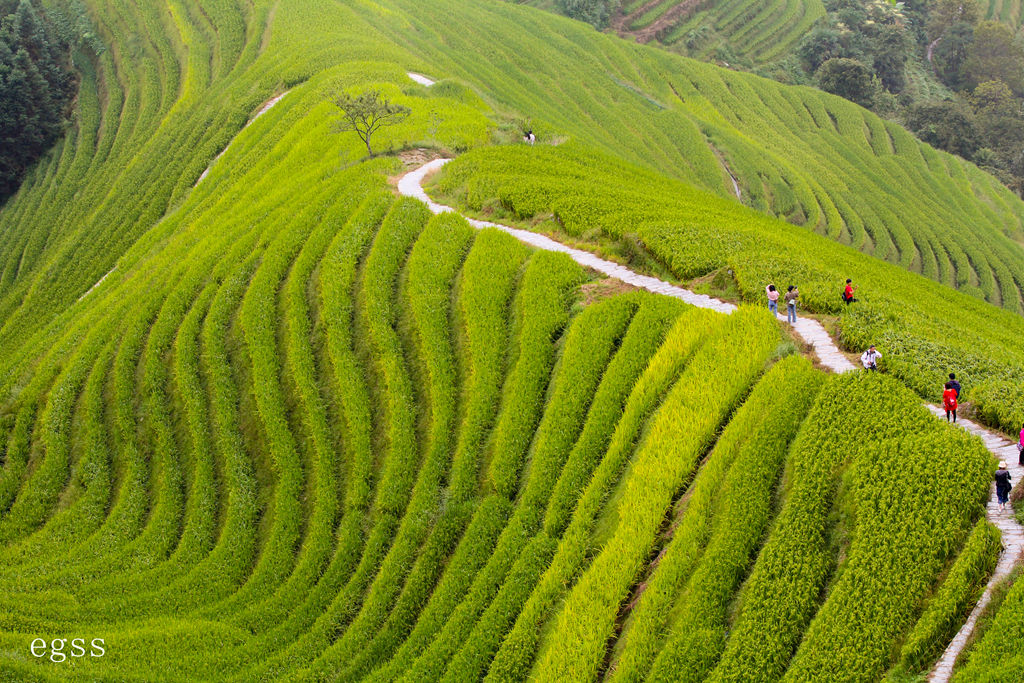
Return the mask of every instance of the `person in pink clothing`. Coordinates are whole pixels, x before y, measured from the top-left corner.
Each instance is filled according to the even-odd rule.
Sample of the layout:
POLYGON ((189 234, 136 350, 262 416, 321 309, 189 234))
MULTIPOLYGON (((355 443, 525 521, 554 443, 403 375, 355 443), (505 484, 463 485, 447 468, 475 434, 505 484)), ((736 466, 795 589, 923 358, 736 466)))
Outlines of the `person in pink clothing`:
POLYGON ((769 284, 766 288, 766 292, 768 300, 768 306, 773 315, 778 315, 778 308, 777 303, 780 296, 780 292, 776 288, 774 284, 769 284))
POLYGON ((1024 466, 1024 426, 1022 426, 1019 437, 1018 445, 1019 459, 1018 465, 1024 466))

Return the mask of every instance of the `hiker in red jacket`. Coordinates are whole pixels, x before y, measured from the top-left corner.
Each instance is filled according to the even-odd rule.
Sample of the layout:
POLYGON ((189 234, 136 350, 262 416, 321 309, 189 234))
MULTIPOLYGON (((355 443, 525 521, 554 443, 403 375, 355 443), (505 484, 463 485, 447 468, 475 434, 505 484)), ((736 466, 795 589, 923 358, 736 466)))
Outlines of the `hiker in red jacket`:
POLYGON ((856 289, 852 284, 852 280, 848 278, 846 282, 845 288, 842 293, 842 297, 845 303, 848 304, 858 301, 854 298, 854 294, 856 289))
POLYGON ((951 382, 946 382, 944 386, 943 401, 947 422, 950 422, 950 416, 952 416, 952 422, 956 423, 958 402, 957 392, 952 386, 951 382))

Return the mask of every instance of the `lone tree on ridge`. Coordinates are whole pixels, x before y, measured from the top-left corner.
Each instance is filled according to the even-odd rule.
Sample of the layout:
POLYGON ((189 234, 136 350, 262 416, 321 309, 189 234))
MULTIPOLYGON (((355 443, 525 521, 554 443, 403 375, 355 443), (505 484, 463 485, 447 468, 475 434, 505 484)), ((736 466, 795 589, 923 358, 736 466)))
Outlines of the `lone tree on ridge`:
POLYGON ((366 146, 369 155, 373 156, 371 137, 380 127, 398 124, 411 114, 411 109, 402 105, 392 103, 378 90, 371 90, 358 95, 353 95, 343 92, 336 95, 333 99, 334 104, 341 110, 342 115, 335 125, 334 132, 355 131, 366 146))

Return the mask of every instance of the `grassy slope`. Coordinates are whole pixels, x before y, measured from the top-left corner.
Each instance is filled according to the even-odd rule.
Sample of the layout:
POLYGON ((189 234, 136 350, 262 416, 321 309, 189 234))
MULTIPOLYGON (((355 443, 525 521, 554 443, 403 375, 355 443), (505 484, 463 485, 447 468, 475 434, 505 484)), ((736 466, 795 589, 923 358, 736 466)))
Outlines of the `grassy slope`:
MULTIPOLYGON (((812 228, 835 239, 1013 309, 1019 306, 1024 257, 1012 237, 1019 237, 1024 206, 995 180, 954 158, 923 146, 902 130, 841 100, 810 89, 794 89, 629 44, 565 19, 502 4, 469 5, 449 0, 443 2, 323 7, 324 22, 292 18, 288 10, 275 14, 271 31, 262 29, 269 7, 235 14, 236 30, 187 36, 197 47, 213 41, 213 49, 188 51, 168 39, 160 52, 132 43, 131 70, 116 32, 122 19, 102 4, 96 8, 113 48, 102 56, 97 81, 86 80, 81 118, 78 143, 57 149, 0 217, 4 291, 0 301, 2 347, 11 349, 105 274, 129 245, 182 198, 203 169, 263 99, 331 64, 353 60, 391 62, 461 79, 479 91, 493 107, 533 119, 541 134, 567 135, 725 196, 733 189, 716 151, 739 179, 744 203, 812 228), (449 18, 443 25, 432 21, 436 11, 449 18)), ((174 37, 191 25, 169 26, 166 15, 135 20, 174 37)))
POLYGON ((1015 29, 1019 28, 1024 17, 1020 0, 988 0, 978 3, 986 19, 1001 21, 1008 24, 1015 29))

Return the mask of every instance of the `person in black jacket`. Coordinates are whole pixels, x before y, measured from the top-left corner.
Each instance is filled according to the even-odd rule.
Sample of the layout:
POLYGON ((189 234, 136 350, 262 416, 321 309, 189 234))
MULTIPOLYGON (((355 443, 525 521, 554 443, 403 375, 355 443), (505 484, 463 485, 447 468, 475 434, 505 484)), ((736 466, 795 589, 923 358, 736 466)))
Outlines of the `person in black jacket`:
POLYGON ((955 377, 955 373, 949 373, 949 384, 956 392, 958 402, 959 401, 961 390, 961 384, 957 381, 955 377))
POLYGON ((1011 476, 1006 461, 1001 461, 995 475, 997 499, 999 504, 999 510, 1004 511, 1009 499, 1010 492, 1012 489, 1011 476))

